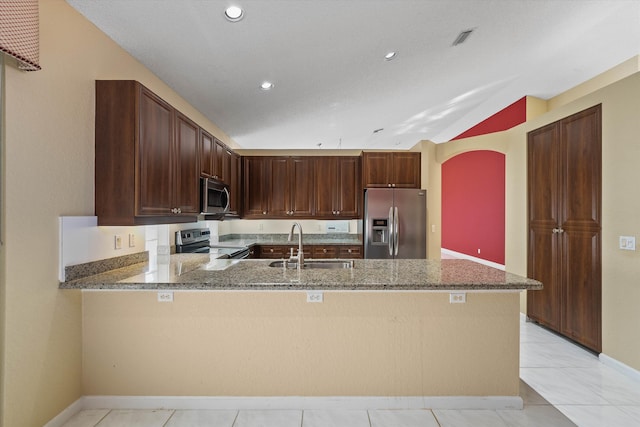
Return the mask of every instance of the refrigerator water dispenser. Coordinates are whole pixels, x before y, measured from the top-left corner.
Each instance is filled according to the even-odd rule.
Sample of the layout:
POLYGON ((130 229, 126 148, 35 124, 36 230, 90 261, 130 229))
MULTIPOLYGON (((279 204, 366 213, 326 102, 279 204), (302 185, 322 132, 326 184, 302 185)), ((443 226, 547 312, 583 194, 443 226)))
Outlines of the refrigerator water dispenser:
POLYGON ((388 245, 388 219, 372 219, 371 234, 371 244, 376 245, 388 245))

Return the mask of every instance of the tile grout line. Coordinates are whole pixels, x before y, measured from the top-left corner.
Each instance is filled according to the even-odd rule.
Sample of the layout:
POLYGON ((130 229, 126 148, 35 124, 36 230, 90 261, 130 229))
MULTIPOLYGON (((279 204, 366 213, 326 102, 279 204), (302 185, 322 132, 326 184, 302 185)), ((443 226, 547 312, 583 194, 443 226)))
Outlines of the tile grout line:
POLYGON ((169 422, 173 417, 175 415, 176 411, 175 409, 170 410, 172 411, 170 416, 169 417, 163 425, 163 427, 166 427, 169 422))
POLYGON ((109 409, 105 414, 94 426, 95 427, 99 427, 99 425, 112 411, 112 409, 109 409))

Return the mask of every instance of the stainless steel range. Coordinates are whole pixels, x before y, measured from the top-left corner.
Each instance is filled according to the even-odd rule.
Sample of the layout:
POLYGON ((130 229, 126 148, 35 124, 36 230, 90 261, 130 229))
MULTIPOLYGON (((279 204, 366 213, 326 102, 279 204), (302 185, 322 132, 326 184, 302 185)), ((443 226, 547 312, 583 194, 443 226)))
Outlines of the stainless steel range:
POLYGON ((242 259, 249 257, 249 248, 245 246, 236 246, 220 244, 210 244, 210 229, 189 229, 187 230, 177 231, 175 236, 176 246, 176 253, 206 253, 218 255, 218 258, 242 259))

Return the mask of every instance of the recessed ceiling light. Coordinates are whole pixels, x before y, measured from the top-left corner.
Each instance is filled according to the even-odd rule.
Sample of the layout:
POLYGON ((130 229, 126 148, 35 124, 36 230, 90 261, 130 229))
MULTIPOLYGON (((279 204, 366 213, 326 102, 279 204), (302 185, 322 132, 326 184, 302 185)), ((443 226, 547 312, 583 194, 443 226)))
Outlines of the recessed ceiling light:
POLYGON ((224 13, 227 20, 234 22, 240 21, 243 17, 244 13, 243 9, 237 6, 231 6, 226 9, 224 13))
POLYGON ((273 82, 265 81, 261 83, 260 87, 261 89, 266 91, 271 90, 274 86, 273 82))
POLYGON ((390 61, 394 59, 396 57, 397 53, 393 51, 389 52, 384 56, 384 58, 386 61, 390 61))

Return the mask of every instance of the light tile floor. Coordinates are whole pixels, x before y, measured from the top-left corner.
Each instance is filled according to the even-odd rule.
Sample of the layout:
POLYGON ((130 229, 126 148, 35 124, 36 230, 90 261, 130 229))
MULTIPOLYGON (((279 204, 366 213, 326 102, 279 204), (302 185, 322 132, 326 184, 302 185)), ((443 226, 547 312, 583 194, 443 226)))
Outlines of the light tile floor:
POLYGON ((75 415, 63 427, 439 427, 572 427, 640 427, 640 383, 601 363, 597 356, 553 333, 532 323, 521 321, 521 394, 525 403, 524 410, 317 410, 123 410, 85 410, 75 415))

